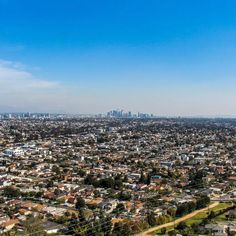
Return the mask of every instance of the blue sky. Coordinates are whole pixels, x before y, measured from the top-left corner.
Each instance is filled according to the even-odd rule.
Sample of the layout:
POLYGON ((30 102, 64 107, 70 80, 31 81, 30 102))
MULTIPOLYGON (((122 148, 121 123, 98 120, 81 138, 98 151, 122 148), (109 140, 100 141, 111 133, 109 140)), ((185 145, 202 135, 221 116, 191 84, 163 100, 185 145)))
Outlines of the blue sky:
POLYGON ((0 86, 3 90, 0 94, 0 111, 20 111, 86 113, 92 113, 105 112, 111 109, 118 108, 134 111, 152 112, 157 115, 210 116, 218 116, 225 115, 236 116, 236 13, 236 2, 232 0, 225 1, 221 0, 190 1, 186 0, 118 0, 72 0, 68 1, 44 0, 0 0, 0 86))

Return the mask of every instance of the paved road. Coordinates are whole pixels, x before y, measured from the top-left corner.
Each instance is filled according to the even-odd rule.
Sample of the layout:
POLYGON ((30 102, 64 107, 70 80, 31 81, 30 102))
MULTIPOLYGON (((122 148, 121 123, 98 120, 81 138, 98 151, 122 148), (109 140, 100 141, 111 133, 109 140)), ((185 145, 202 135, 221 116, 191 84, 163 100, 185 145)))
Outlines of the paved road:
MULTIPOLYGON (((175 223, 174 221, 161 225, 151 228, 141 233, 135 235, 138 236, 145 236, 152 235, 153 232, 154 234, 154 232, 163 228, 174 226, 174 224, 177 224, 183 221, 185 221, 191 218, 197 214, 204 211, 208 210, 208 207, 198 210, 195 211, 189 214, 175 220, 175 223)), ((219 202, 215 202, 209 206, 210 209, 213 208, 219 204, 219 202)))

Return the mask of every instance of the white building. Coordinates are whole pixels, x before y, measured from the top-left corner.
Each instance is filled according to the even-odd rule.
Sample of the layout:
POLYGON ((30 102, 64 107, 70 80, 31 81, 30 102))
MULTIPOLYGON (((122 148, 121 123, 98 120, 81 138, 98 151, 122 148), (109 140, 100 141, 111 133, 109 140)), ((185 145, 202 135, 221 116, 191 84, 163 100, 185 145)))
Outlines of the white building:
POLYGON ((18 156, 23 156, 24 155, 24 151, 20 148, 10 148, 12 149, 7 149, 4 151, 4 155, 9 157, 18 156))

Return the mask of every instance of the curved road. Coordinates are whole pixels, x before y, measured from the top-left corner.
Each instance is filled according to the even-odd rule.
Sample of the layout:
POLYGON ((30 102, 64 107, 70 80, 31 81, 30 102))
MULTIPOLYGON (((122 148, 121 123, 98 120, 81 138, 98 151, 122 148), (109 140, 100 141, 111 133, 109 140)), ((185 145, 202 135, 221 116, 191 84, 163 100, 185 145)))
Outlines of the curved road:
POLYGON ((212 204, 208 207, 197 210, 189 214, 175 220, 175 223, 174 221, 167 223, 154 227, 151 228, 141 233, 135 235, 138 236, 146 236, 150 235, 156 231, 166 227, 170 227, 175 225, 173 224, 177 224, 183 221, 185 221, 191 218, 197 214, 204 211, 208 210, 209 207, 209 209, 213 208, 219 204, 219 202, 216 202, 212 204))

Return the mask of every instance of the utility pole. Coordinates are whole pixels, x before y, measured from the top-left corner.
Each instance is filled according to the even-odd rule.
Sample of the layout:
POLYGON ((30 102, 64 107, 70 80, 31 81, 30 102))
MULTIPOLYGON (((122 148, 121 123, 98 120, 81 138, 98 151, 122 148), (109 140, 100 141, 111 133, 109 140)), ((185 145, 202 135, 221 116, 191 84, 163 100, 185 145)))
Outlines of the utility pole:
POLYGON ((176 224, 175 220, 176 222, 176 217, 174 217, 174 235, 176 236, 175 227, 175 222, 176 224))
MULTIPOLYGON (((176 236, 176 229, 175 231, 176 225, 176 213, 174 216, 174 236, 176 236)), ((176 203, 176 195, 175 197, 175 205, 176 203)))

